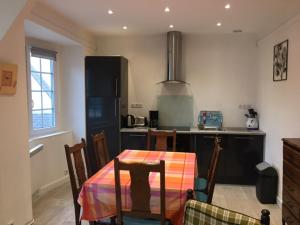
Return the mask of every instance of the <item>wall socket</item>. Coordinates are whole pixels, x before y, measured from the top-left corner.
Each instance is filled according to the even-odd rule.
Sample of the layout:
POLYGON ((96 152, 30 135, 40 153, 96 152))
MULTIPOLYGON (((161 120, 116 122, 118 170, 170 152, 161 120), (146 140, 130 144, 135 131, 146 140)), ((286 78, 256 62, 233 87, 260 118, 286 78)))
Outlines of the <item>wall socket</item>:
POLYGON ((251 108, 253 107, 249 104, 239 104, 238 107, 240 110, 249 110, 247 109, 251 108))
POLYGON ((131 106, 131 108, 143 108, 143 104, 141 103, 132 103, 131 106))

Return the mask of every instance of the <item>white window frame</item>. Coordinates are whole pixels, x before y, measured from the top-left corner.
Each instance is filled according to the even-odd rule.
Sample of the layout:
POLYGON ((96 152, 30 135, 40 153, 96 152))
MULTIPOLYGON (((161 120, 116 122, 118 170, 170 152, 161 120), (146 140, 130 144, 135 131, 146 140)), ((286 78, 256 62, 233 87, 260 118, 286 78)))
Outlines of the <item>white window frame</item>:
MULTIPOLYGON (((58 68, 58 56, 55 62, 54 60, 53 66, 53 70, 54 88, 53 86, 54 92, 54 110, 55 116, 54 114, 55 120, 55 126, 50 128, 33 129, 32 118, 32 105, 31 98, 32 100, 31 79, 31 48, 34 47, 40 47, 35 45, 27 44, 26 47, 26 51, 27 79, 27 88, 28 102, 27 100, 28 106, 28 115, 29 127, 30 137, 32 138, 50 134, 55 133, 59 130, 58 127, 58 103, 57 105, 58 99, 57 95, 58 89, 58 84, 57 80, 58 72, 57 66, 58 68)), ((48 48, 41 47, 41 48, 48 50, 48 48)))

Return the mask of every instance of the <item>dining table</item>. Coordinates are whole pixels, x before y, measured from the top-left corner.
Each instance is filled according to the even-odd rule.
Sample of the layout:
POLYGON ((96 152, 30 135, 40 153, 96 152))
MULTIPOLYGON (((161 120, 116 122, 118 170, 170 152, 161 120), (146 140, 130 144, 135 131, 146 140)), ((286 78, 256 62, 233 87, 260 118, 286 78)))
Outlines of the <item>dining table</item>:
MULTIPOLYGON (((142 150, 124 150, 117 156, 121 162, 136 162, 153 163, 165 160, 165 187, 166 219, 170 220, 172 224, 177 225, 181 224, 184 211, 184 205, 186 201, 186 193, 188 189, 194 189, 194 178, 198 175, 196 154, 187 152, 172 152, 164 151, 142 150)), ((115 188, 114 161, 112 160, 106 165, 91 177, 83 184, 78 198, 78 202, 81 206, 81 220, 96 221, 116 216, 117 214, 115 188)), ((160 177, 159 173, 152 172, 149 176, 149 182, 151 189, 151 194, 150 207, 152 213, 160 213, 160 177)), ((121 171, 120 175, 121 181, 122 208, 129 211, 131 207, 130 186, 130 175, 128 171, 121 171)))

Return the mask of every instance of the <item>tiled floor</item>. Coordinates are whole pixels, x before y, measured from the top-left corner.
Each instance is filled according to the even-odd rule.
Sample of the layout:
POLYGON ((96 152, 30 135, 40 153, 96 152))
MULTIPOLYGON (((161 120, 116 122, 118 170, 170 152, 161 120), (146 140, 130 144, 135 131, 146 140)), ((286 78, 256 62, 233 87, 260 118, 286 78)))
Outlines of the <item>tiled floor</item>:
MULTIPOLYGON (((70 185, 71 184, 67 183, 46 194, 46 195, 33 202, 33 210, 35 221, 36 219, 35 225, 75 225, 73 203, 70 185)), ((255 195, 255 187, 251 186, 216 185, 213 204, 245 213, 251 216, 259 218, 261 209, 265 208, 271 210, 271 225, 281 225, 281 209, 276 205, 263 205, 258 202, 255 195)), ((82 225, 88 225, 88 222, 83 222, 82 225)))

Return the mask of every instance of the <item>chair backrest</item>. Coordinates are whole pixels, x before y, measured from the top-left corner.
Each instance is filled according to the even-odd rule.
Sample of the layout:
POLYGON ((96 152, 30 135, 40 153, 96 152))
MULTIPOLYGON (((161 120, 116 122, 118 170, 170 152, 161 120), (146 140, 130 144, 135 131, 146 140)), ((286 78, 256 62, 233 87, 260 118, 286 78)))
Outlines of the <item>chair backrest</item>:
POLYGON ((82 138, 81 142, 71 147, 69 145, 65 145, 65 150, 70 179, 72 191, 74 207, 75 211, 75 217, 76 225, 77 225, 81 224, 80 219, 80 207, 77 201, 79 193, 83 184, 87 179, 91 173, 90 166, 88 159, 85 140, 83 139, 82 138))
POLYGON ((172 137, 172 150, 175 151, 176 151, 176 130, 170 131, 154 131, 150 129, 148 129, 148 136, 147 145, 147 149, 151 149, 151 141, 152 137, 155 137, 156 141, 155 142, 155 149, 153 150, 166 151, 168 150, 167 141, 168 137, 172 137))
POLYGON ((216 156, 217 151, 219 146, 220 146, 220 142, 221 142, 220 138, 216 136, 214 139, 213 149, 212 154, 210 161, 210 162, 207 175, 207 180, 210 180, 212 174, 211 172, 213 168, 215 162, 216 156))
POLYGON ((141 218, 151 218, 160 219, 161 225, 165 225, 165 163, 162 159, 158 164, 136 163, 128 163, 122 162, 117 158, 115 158, 114 161, 115 178, 116 194, 117 218, 117 224, 121 225, 123 221, 123 215, 141 218), (160 212, 159 214, 151 212, 150 207, 151 192, 149 180, 149 176, 150 172, 155 172, 159 173, 160 177, 160 212), (122 210, 121 184, 120 173, 121 170, 125 170, 129 171, 131 180, 130 189, 132 206, 130 211, 126 211, 122 210))
POLYGON ((196 225, 218 224, 243 225, 270 225, 270 216, 269 218, 270 212, 265 209, 261 211, 261 219, 259 220, 243 214, 216 206, 194 200, 190 200, 185 203, 184 221, 183 225, 195 224, 196 225))
POLYGON ((95 152, 97 165, 97 169, 100 169, 107 164, 110 160, 107 144, 105 132, 103 131, 97 134, 93 135, 92 134, 93 147, 95 152))
POLYGON ((210 169, 210 175, 207 181, 207 194, 208 196, 207 203, 211 203, 212 201, 214 191, 216 175, 217 170, 218 166, 219 159, 220 157, 220 153, 222 149, 220 145, 220 141, 217 137, 215 149, 216 152, 215 153, 214 159, 212 163, 212 165, 210 169))

